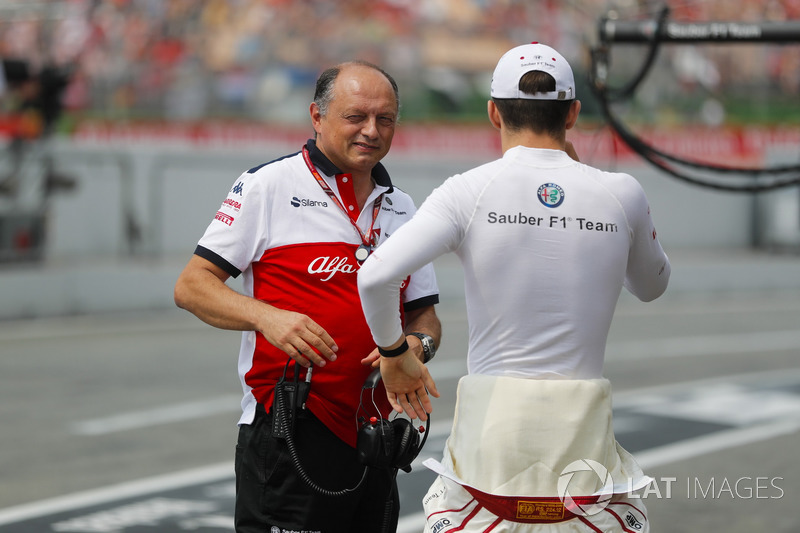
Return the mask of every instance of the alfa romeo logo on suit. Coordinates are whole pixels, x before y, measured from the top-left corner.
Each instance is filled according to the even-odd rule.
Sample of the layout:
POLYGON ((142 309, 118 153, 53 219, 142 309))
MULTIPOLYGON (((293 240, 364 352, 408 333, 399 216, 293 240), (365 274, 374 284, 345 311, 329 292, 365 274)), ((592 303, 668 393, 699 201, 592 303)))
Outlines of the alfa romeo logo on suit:
POLYGON ((564 191, 560 186, 554 183, 545 183, 538 188, 537 195, 540 202, 547 207, 554 208, 562 204, 565 196, 564 191))

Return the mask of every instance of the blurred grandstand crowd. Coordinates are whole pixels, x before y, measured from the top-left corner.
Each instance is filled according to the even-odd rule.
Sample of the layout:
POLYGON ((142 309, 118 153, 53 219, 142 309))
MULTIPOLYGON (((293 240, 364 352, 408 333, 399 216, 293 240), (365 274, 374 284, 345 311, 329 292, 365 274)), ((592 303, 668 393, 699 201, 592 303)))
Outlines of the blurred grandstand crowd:
MULTIPOLYGON (((596 38, 597 20, 612 11, 626 19, 651 18, 664 3, 641 0, 169 0, 0 0, 0 53, 6 65, 5 108, 25 102, 58 101, 70 115, 116 119, 161 118, 175 120, 228 117, 287 123, 305 122, 315 79, 322 68, 356 56, 382 65, 399 80, 405 119, 483 119, 489 75, 498 57, 511 46, 532 40, 546 42, 561 50, 581 74, 588 68, 588 47, 596 38)), ((671 86, 685 94, 697 90, 706 94, 735 89, 752 79, 778 93, 795 96, 800 86, 800 46, 732 46, 684 47, 666 52, 667 75, 672 76, 671 86)), ((671 21, 752 21, 800 19, 800 0, 670 0, 671 21)), ((622 71, 637 60, 615 63, 622 71)), ((43 120, 52 123, 58 116, 57 109, 43 120)))

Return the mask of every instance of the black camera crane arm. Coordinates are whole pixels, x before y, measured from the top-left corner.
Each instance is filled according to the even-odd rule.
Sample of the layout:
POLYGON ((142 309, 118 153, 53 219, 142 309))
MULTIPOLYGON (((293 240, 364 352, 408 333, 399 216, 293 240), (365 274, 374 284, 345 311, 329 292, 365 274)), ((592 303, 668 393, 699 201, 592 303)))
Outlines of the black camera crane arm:
POLYGON ((591 50, 590 88, 597 98, 604 116, 609 125, 628 146, 647 161, 675 177, 689 183, 725 191, 755 193, 800 184, 800 165, 787 165, 768 168, 741 168, 705 163, 684 159, 657 149, 627 128, 611 109, 611 103, 630 98, 651 69, 663 43, 679 44, 702 43, 742 43, 746 42, 777 43, 800 43, 800 21, 772 22, 729 22, 677 23, 668 21, 669 8, 664 6, 654 20, 620 21, 607 16, 601 19, 598 26, 599 44, 591 50), (607 83, 610 61, 611 43, 635 43, 648 44, 649 48, 645 61, 637 74, 622 88, 612 88, 607 83), (714 183, 702 177, 693 176, 676 168, 674 164, 718 173, 756 178, 768 175, 773 177, 773 181, 744 184, 714 183), (774 178, 787 173, 791 175, 774 178))

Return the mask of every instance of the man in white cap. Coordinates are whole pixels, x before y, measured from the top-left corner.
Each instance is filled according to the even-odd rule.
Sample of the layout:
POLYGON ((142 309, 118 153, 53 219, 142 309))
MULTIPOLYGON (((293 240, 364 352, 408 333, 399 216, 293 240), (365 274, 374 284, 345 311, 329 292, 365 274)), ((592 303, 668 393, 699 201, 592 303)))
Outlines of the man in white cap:
POLYGON ((361 301, 375 341, 382 351, 380 365, 389 398, 396 411, 423 415, 432 411, 429 394, 439 396, 428 369, 407 350, 396 303, 400 285, 407 274, 447 252, 456 252, 463 265, 469 329, 468 374, 460 380, 454 423, 441 463, 428 459, 425 464, 439 474, 424 499, 427 532, 468 531, 545 531, 550 532, 649 531, 643 502, 631 494, 651 482, 628 453, 617 444, 611 424, 611 387, 602 374, 605 345, 615 306, 623 286, 642 301, 654 300, 666 290, 671 264, 657 239, 646 196, 638 182, 628 174, 603 172, 578 162, 565 133, 576 124, 580 108, 571 67, 559 53, 544 44, 533 43, 513 48, 500 59, 493 76, 487 114, 500 133, 503 157, 450 178, 432 193, 412 219, 384 242, 362 266, 358 278, 361 301))

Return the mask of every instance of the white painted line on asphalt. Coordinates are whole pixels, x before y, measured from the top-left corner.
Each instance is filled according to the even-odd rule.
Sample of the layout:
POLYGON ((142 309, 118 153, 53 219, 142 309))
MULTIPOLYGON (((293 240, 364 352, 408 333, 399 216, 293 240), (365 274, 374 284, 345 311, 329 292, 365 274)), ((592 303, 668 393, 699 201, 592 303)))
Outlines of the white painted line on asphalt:
POLYGON ((114 336, 122 334, 142 334, 182 332, 210 329, 208 325, 197 319, 188 320, 184 317, 169 313, 157 314, 162 319, 146 319, 138 318, 128 321, 118 317, 105 317, 96 315, 73 317, 69 316, 8 321, 0 324, 0 342, 23 342, 35 340, 70 338, 80 338, 90 336, 114 336))
MULTIPOLYGON (((70 424, 70 432, 77 435, 92 436, 108 434, 123 431, 173 423, 202 418, 216 414, 241 411, 241 395, 222 395, 214 398, 181 403, 173 405, 129 412, 74 422, 70 424)), ((430 366, 438 379, 456 379, 466 374, 466 362, 456 360, 450 361, 432 362, 430 366)))
POLYGON ((800 420, 800 395, 788 390, 771 390, 730 383, 720 383, 700 389, 695 389, 682 394, 673 394, 660 397, 656 396, 646 404, 632 410, 635 413, 723 425, 733 427, 749 427, 779 420, 800 420))
POLYGON ((123 413, 106 417, 80 421, 71 424, 71 433, 79 435, 102 435, 122 431, 172 423, 201 418, 220 413, 235 412, 240 410, 241 395, 226 395, 204 400, 182 403, 170 406, 138 411, 123 413))
POLYGON ((140 496, 233 478, 234 474, 232 461, 218 464, 115 485, 40 501, 0 510, 0 525, 8 524, 54 514, 140 496))
POLYGON ((711 314, 720 315, 794 312, 800 309, 800 302, 794 289, 771 291, 767 293, 750 293, 745 296, 740 294, 733 298, 708 298, 708 293, 702 293, 692 297, 686 297, 660 299, 652 304, 644 304, 625 291, 621 295, 620 302, 615 310, 614 316, 659 316, 666 317, 670 316, 707 315, 711 314))
POLYGON ((692 390, 701 390, 723 384, 749 385, 756 388, 790 386, 800 384, 800 368, 789 368, 725 375, 709 378, 670 383, 662 385, 623 390, 613 393, 613 409, 645 406, 652 402, 664 402, 661 396, 678 393, 684 395, 692 390))
MULTIPOLYGON (((632 341, 609 342, 606 348, 606 362, 645 360, 663 357, 692 357, 725 354, 765 353, 770 352, 800 350, 800 330, 784 330, 784 331, 736 333, 713 335, 690 336, 632 341)), ((445 361, 433 361, 428 365, 432 376, 436 380, 459 378, 467 374, 466 353, 463 358, 449 359, 445 361)))
POLYGON ((800 419, 778 421, 771 423, 720 431, 643 451, 633 454, 637 461, 643 469, 655 468, 662 465, 681 461, 710 453, 754 443, 797 432, 800 428, 800 419))
MULTIPOLYGON (((655 339, 609 342, 605 348, 606 362, 641 360, 668 357, 693 357, 715 355, 757 353, 800 350, 800 330, 783 330, 779 331, 768 331, 689 336, 655 339)), ((440 362, 441 367, 437 367, 438 360, 431 362, 429 366, 434 379, 445 379, 459 377, 466 374, 466 353, 463 357, 440 362)))
POLYGON ((738 354, 796 350, 800 348, 800 330, 788 330, 784 331, 735 333, 726 334, 653 339, 608 343, 606 350, 606 362, 654 359, 658 357, 681 357, 723 354, 738 354))

